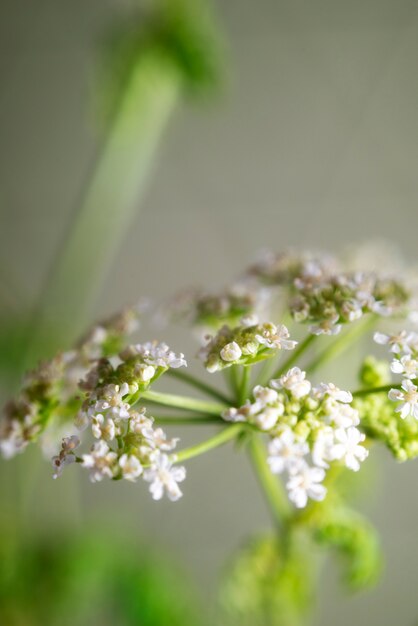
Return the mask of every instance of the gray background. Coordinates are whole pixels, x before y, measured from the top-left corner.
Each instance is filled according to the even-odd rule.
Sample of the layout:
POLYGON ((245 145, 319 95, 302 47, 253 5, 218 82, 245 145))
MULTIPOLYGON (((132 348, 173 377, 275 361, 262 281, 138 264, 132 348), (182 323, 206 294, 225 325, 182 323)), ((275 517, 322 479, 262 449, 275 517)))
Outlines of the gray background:
MULTIPOLYGON (((192 282, 218 287, 233 277, 260 247, 278 249, 292 245, 338 249, 342 244, 383 237, 393 240, 410 259, 416 257, 418 177, 418 81, 418 2, 408 1, 219 1, 215 4, 228 41, 229 80, 220 95, 199 108, 189 105, 178 111, 167 134, 148 192, 119 254, 97 308, 99 312, 112 311, 141 293, 161 297, 192 282)), ((122 3, 99 0, 88 2, 2 0, 0 4, 0 203, 1 207, 0 260, 6 281, 14 284, 26 307, 36 298, 48 267, 65 233, 70 215, 94 153, 96 138, 91 93, 98 41, 118 13, 122 3)), ((210 591, 227 555, 254 529, 269 526, 268 514, 245 460, 222 450, 190 463, 184 498, 178 505, 150 503, 144 489, 130 485, 92 485, 69 474, 53 484, 49 479, 49 468, 37 463, 36 452, 1 467, 4 511, 11 511, 15 505, 7 480, 12 473, 37 467, 24 482, 27 493, 24 514, 34 526, 68 524, 71 528, 101 515, 113 532, 144 534, 164 550, 181 557, 199 581, 210 591)), ((369 624, 413 626, 418 620, 416 592, 418 550, 415 463, 398 466, 382 452, 379 479, 371 480, 362 505, 381 529, 387 565, 382 585, 371 593, 346 599, 336 591, 336 571, 327 565, 317 624, 369 624)), ((170 335, 177 349, 181 349, 184 334, 170 335)), ((195 437, 184 432, 184 444, 195 437)))

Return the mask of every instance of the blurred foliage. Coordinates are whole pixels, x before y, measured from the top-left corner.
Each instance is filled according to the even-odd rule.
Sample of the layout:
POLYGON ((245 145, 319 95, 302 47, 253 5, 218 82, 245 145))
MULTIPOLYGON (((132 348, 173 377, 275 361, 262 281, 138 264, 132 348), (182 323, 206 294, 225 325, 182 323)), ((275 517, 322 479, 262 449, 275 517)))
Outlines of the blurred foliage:
POLYGON ((240 552, 226 575, 221 588, 221 603, 225 613, 225 623, 243 626, 295 626, 304 622, 304 617, 312 606, 314 600, 315 588, 316 557, 306 533, 292 533, 281 542, 275 535, 268 535, 254 539, 240 552))
POLYGON ((160 556, 130 540, 123 540, 97 531, 79 536, 55 535, 36 540, 13 540, 12 535, 3 532, 0 544, 0 624, 10 626, 166 626, 202 626, 202 612, 197 605, 196 594, 189 581, 179 569, 160 556))
MULTIPOLYGON (((367 436, 375 440, 381 441, 388 448, 398 461, 402 462, 418 456, 418 421, 409 415, 404 419, 393 410, 393 403, 388 398, 387 393, 355 398, 354 405, 360 412, 362 426, 367 436)), ((360 373, 360 382, 363 388, 377 387, 389 384, 391 380, 389 364, 385 361, 379 360, 373 357, 367 357, 364 361, 360 373)))
POLYGON ((314 534, 315 538, 320 545, 334 549, 342 561, 344 567, 342 580, 350 589, 355 590, 368 587, 376 583, 381 572, 382 566, 382 556, 379 539, 376 531, 370 523, 359 514, 343 506, 330 507, 327 514, 316 529, 314 534))
POLYGON ((181 74, 183 85, 187 92, 191 94, 205 93, 220 83, 222 60, 219 27, 216 23, 208 2, 204 0, 158 0, 153 3, 153 10, 146 11, 139 5, 123 16, 103 43, 103 51, 101 83, 98 92, 102 98, 101 106, 105 121, 111 120, 118 108, 119 103, 139 62, 148 54, 157 55, 160 60, 162 73, 170 66, 181 74))

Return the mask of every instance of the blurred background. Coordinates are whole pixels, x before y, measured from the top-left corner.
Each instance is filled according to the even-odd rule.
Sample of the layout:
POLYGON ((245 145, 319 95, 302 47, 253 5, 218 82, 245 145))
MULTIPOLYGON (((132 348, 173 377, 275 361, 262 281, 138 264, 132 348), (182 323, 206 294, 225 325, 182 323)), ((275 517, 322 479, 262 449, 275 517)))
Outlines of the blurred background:
MULTIPOLYGON (((103 73, 114 71, 105 54, 109 33, 129 32, 132 22, 146 33, 148 14, 156 3, 102 0, 83 2, 2 0, 0 4, 0 208, 0 294, 4 336, 1 340, 2 398, 15 390, 23 364, 39 356, 52 319, 54 342, 68 344, 71 318, 77 316, 75 331, 144 295, 161 299, 190 284, 218 289, 239 274, 261 248, 278 250, 291 246, 337 250, 343 246, 381 237, 395 244, 411 262, 416 262, 418 176, 418 78, 418 4, 411 0, 367 0, 211 1, 214 18, 207 44, 209 63, 190 70, 187 80, 205 84, 200 94, 192 95, 169 64, 145 70, 146 97, 127 112, 138 110, 139 126, 133 125, 132 146, 121 157, 137 164, 138 171, 119 166, 109 141, 122 113, 107 94, 103 101, 112 105, 109 119, 102 114, 103 73), (70 233, 77 232, 79 206, 88 206, 92 182, 100 188, 93 199, 103 201, 85 224, 90 228, 79 268, 61 262, 70 233), (142 182, 121 200, 116 218, 107 213, 107 204, 117 203, 103 182, 124 186, 143 179, 139 169, 147 170, 142 182), (37 340, 27 334, 28 319, 37 326, 37 340), (124 226, 112 232, 114 218, 124 226), (108 227, 106 236, 101 231, 100 220, 108 227), (94 263, 103 254, 103 269, 94 263), (62 329, 57 316, 67 317, 62 329)), ((161 622, 142 613, 150 595, 137 608, 122 599, 136 595, 109 582, 112 565, 136 588, 157 588, 164 579, 167 606, 178 601, 179 623, 195 624, 196 607, 185 610, 184 606, 212 606, 220 576, 234 551, 252 534, 269 527, 269 515, 246 460, 224 448, 190 463, 184 498, 178 504, 152 503, 141 484, 89 484, 82 472, 68 471, 59 481, 52 481, 50 468, 32 448, 24 456, 0 464, 1 521, 5 538, 0 598, 4 606, 4 624, 167 624, 162 611, 161 622), (45 576, 44 597, 53 593, 52 579, 59 587, 56 604, 46 618, 29 592, 36 577, 35 559, 41 560, 45 576), (85 580, 74 584, 68 563, 81 553, 85 580), (106 611, 105 589, 113 589, 122 604, 106 611), (93 585, 96 590, 89 611, 84 593, 93 585), (74 619, 70 598, 77 597, 81 617, 74 619)), ((366 593, 350 597, 339 591, 337 570, 327 561, 315 624, 320 625, 363 623, 417 625, 418 607, 414 597, 418 557, 415 464, 397 465, 383 452, 378 467, 373 467, 359 504, 380 529, 387 564, 380 586, 366 593)), ((155 335, 192 356, 196 348, 184 330, 153 331, 155 335)), ((197 33, 209 31, 203 4, 193 17, 197 33)), ((185 445, 211 432, 180 432, 185 445)), ((114 91, 124 93, 116 71, 114 91)), ((205 59, 205 45, 195 51, 205 59)))

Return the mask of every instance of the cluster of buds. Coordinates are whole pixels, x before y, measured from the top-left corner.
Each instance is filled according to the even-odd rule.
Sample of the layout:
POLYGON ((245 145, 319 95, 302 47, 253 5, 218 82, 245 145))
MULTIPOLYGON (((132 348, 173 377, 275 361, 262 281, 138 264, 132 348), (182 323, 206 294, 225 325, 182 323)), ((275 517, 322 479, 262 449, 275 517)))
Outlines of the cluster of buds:
POLYGON ((410 289, 403 281, 373 272, 347 271, 341 268, 335 260, 327 256, 289 253, 290 254, 268 255, 258 264, 249 270, 249 275, 267 283, 271 287, 278 286, 287 287, 290 295, 289 308, 295 321, 309 324, 309 331, 314 334, 334 335, 340 332, 342 325, 360 319, 364 314, 371 313, 384 316, 403 314, 408 312, 408 306, 411 302, 412 296, 410 289))
POLYGON ((160 499, 165 491, 171 500, 176 500, 182 495, 177 483, 185 478, 184 468, 172 467, 172 458, 165 454, 175 449, 178 439, 168 439, 161 428, 154 428, 153 419, 145 415, 145 408, 136 406, 138 399, 151 383, 161 376, 167 369, 185 366, 186 362, 182 354, 176 355, 165 343, 150 342, 126 347, 119 355, 119 362, 116 366, 108 359, 100 359, 81 382, 79 386, 85 393, 85 398, 76 419, 76 425, 81 431, 90 426, 95 441, 89 454, 83 454, 81 458, 82 466, 90 469, 90 479, 94 482, 101 481, 104 477, 134 481, 140 476, 151 483, 150 490, 154 499, 160 499))
POLYGON ((298 343, 290 339, 289 330, 283 325, 277 326, 272 323, 259 324, 257 318, 253 317, 243 318, 239 326, 232 328, 224 325, 215 336, 206 336, 206 343, 199 352, 199 356, 203 361, 207 370, 212 373, 234 365, 250 365, 275 355, 278 350, 293 350, 298 343))
POLYGON ((179 293, 166 304, 162 313, 162 318, 170 317, 175 320, 185 320, 192 325, 203 328, 218 329, 225 324, 233 326, 237 324, 241 318, 254 315, 262 315, 268 306, 270 294, 269 290, 257 285, 242 282, 234 284, 230 287, 218 293, 210 293, 196 289, 190 289, 179 293))
POLYGON ((0 427, 0 450, 5 457, 9 458, 23 451, 30 442, 35 440, 49 428, 53 419, 56 425, 67 420, 77 403, 78 387, 80 379, 84 378, 94 362, 99 359, 117 354, 129 334, 135 331, 139 325, 139 316, 145 305, 141 304, 134 307, 130 307, 94 326, 73 350, 65 352, 47 361, 41 362, 37 368, 27 374, 23 382, 22 388, 17 398, 6 405, 0 427))
POLYGON ((268 464, 273 473, 286 473, 287 477, 286 486, 290 500, 299 508, 305 507, 309 499, 322 500, 326 494, 326 488, 322 483, 331 463, 340 462, 353 471, 359 470, 361 462, 367 458, 368 451, 361 443, 365 440, 365 436, 357 427, 360 421, 358 411, 351 406, 352 398, 351 393, 338 389, 334 384, 323 384, 313 388, 304 371, 294 367, 278 379, 271 380, 268 387, 256 386, 253 391, 253 403, 249 400, 241 407, 228 409, 223 414, 224 420, 235 422, 248 422, 270 436, 268 464))

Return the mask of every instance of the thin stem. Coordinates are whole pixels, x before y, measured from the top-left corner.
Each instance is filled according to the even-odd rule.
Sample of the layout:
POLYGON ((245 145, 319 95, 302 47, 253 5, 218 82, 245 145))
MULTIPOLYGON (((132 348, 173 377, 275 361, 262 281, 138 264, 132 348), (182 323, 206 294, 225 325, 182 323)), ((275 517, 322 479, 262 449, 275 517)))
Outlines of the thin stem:
POLYGON ((238 374, 238 366, 234 365, 224 370, 226 377, 227 381, 235 399, 235 402, 239 402, 240 390, 240 386, 238 374))
POLYGON ((231 405, 233 404, 233 401, 225 395, 201 380, 188 373, 179 370, 173 369, 169 369, 166 373, 172 377, 177 379, 198 389, 210 396, 226 404, 231 405))
POLYGON ((181 409, 207 415, 213 415, 219 417, 220 415, 227 405, 212 403, 183 396, 151 391, 147 391, 141 394, 141 398, 155 404, 168 407, 181 409))
MULTIPOLYGON (((402 384, 391 384, 378 387, 362 389, 352 392, 353 397, 362 397, 374 394, 381 393, 386 393, 393 389, 400 389, 402 384)), ((413 381, 415 385, 418 381, 413 381)))
POLYGON ((163 416, 157 417, 153 416, 156 424, 161 425, 205 425, 218 424, 223 423, 222 418, 213 416, 191 417, 184 416, 180 417, 176 416, 163 416))
POLYGON ((201 455, 234 439, 242 432, 246 425, 244 424, 235 424, 226 428, 225 428, 213 437, 193 446, 180 451, 176 454, 172 455, 173 460, 178 461, 184 461, 197 456, 201 455))
POLYGON ((277 378, 290 369, 294 364, 311 345, 317 338, 317 335, 309 334, 303 341, 299 343, 298 347, 293 351, 288 358, 274 373, 271 378, 277 378))
POLYGON ((243 405, 248 396, 248 392, 251 379, 251 366, 243 366, 242 376, 240 384, 239 395, 239 404, 243 405))
POLYGON ((371 315, 371 316, 355 324, 345 333, 341 334, 333 341, 305 368, 307 372, 312 373, 318 369, 328 361, 337 357, 347 349, 370 328, 376 324, 376 315, 371 315))
POLYGON ((279 526, 288 521, 291 515, 291 508, 287 497, 280 482, 277 478, 271 471, 267 463, 265 446, 259 436, 254 435, 249 442, 250 457, 257 477, 271 511, 275 523, 279 526))

